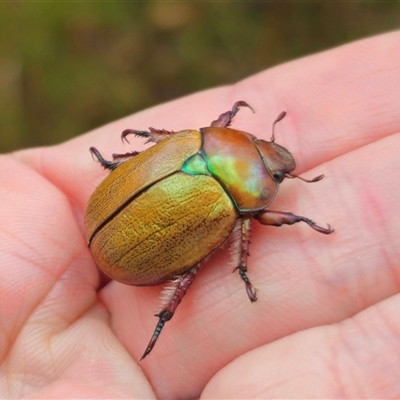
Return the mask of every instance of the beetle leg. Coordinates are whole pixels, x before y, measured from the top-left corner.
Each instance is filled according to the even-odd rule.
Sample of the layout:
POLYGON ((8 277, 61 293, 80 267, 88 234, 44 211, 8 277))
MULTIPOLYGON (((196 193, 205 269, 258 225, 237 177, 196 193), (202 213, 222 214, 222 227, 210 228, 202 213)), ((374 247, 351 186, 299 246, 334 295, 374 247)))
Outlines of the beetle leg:
POLYGON ((129 152, 122 154, 112 154, 113 160, 114 162, 115 160, 118 164, 131 158, 141 153, 137 151, 131 151, 133 152, 129 152))
POLYGON ((190 270, 179 277, 174 291, 172 295, 167 303, 160 312, 156 315, 159 319, 152 337, 145 351, 140 360, 144 359, 152 350, 163 328, 164 324, 172 318, 176 309, 185 295, 187 291, 191 285, 199 269, 199 264, 190 270))
POLYGON ((136 136, 145 138, 148 140, 144 143, 154 142, 152 143, 157 143, 165 139, 175 133, 174 131, 168 131, 164 129, 156 129, 151 127, 150 126, 148 131, 144 131, 131 129, 127 129, 123 131, 121 135, 121 139, 126 141, 129 143, 125 136, 132 134, 136 136))
POLYGON ((255 112, 253 108, 248 104, 244 101, 239 101, 235 102, 231 110, 221 114, 219 116, 216 120, 212 121, 210 126, 213 127, 227 127, 231 124, 232 120, 232 118, 236 115, 240 108, 241 107, 248 107, 253 113, 255 112))
POLYGON ((253 287, 249 279, 246 274, 247 270, 247 257, 249 256, 250 234, 251 217, 243 217, 238 221, 240 238, 238 238, 237 245, 239 249, 236 256, 238 258, 236 267, 233 271, 239 270, 239 274, 245 284, 247 294, 251 302, 255 302, 257 300, 256 291, 253 287))
MULTIPOLYGON (((93 157, 94 156, 100 162, 101 166, 105 169, 114 170, 120 163, 120 161, 111 161, 105 160, 101 154, 96 148, 92 147, 90 147, 90 151, 93 157)), ((113 158, 115 160, 114 155, 113 158)))
POLYGON ((289 212, 282 212, 276 211, 266 210, 255 215, 254 214, 254 218, 258 220, 261 224, 266 225, 280 226, 284 224, 291 225, 295 223, 302 222, 307 223, 310 227, 319 232, 325 234, 331 234, 334 230, 327 224, 328 228, 324 228, 319 226, 309 219, 305 217, 295 215, 289 212))

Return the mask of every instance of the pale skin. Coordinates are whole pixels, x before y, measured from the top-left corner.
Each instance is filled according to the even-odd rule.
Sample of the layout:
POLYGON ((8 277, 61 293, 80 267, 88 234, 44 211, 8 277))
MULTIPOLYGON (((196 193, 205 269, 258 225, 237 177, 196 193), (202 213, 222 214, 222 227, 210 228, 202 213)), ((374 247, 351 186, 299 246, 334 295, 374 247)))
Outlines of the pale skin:
POLYGON ((397 179, 400 168, 400 33, 392 33, 358 42, 273 68, 231 86, 206 91, 153 108, 115 122, 56 147, 25 150, 0 157, 1 224, 0 229, 0 264, 1 370, 0 397, 67 398, 346 398, 399 397, 400 279, 400 186, 397 179), (159 293, 162 287, 136 288, 107 280, 96 268, 85 242, 82 223, 88 197, 107 172, 91 159, 88 148, 95 145, 108 160, 112 154, 144 149, 141 139, 130 139, 131 145, 121 143, 120 134, 125 128, 196 129, 210 124, 219 114, 229 109, 236 100, 246 100, 257 113, 242 109, 231 125, 269 140, 272 122, 282 110, 288 114, 276 127, 275 140, 294 154, 298 166, 294 172, 308 179, 325 173, 323 181, 308 184, 298 180, 285 180, 270 209, 303 215, 323 226, 328 222, 336 231, 330 235, 320 235, 304 223, 276 228, 253 223, 247 274, 257 291, 258 302, 250 303, 243 283, 229 262, 229 250, 220 250, 201 268, 191 288, 171 321, 167 322, 154 350, 144 361, 138 362, 158 320, 152 315, 160 309, 159 293))

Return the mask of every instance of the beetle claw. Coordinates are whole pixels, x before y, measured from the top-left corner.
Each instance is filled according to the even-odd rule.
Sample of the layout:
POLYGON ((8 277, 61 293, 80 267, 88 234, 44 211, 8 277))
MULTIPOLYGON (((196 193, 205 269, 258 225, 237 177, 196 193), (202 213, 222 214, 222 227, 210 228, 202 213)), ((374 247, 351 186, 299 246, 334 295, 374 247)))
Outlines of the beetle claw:
POLYGON ((90 147, 90 149, 89 149, 93 157, 94 156, 95 157, 104 169, 114 170, 119 164, 118 162, 111 161, 105 160, 99 151, 94 147, 90 147))
POLYGON ((250 285, 246 284, 246 291, 249 298, 251 302, 253 302, 257 301, 257 295, 256 297, 257 289, 253 288, 251 284, 250 285))
POLYGON ((331 228, 330 224, 327 224, 328 228, 324 228, 320 227, 319 226, 315 224, 315 225, 314 229, 321 233, 328 234, 330 234, 334 232, 334 230, 335 229, 331 228))
POLYGON ((163 129, 158 129, 150 127, 149 126, 149 131, 145 131, 132 129, 127 129, 122 132, 121 137, 122 141, 126 141, 128 143, 130 142, 125 137, 131 134, 132 134, 136 136, 145 138, 148 140, 144 143, 154 142, 152 143, 157 143, 165 139, 175 133, 174 131, 170 131, 163 129))
POLYGON ((252 285, 249 279, 246 274, 247 268, 246 266, 242 266, 242 265, 238 267, 240 276, 241 277, 245 284, 247 294, 251 302, 253 302, 257 301, 256 290, 252 285))
POLYGON ((326 234, 330 234, 334 232, 334 231, 329 224, 327 224, 328 228, 324 228, 318 225, 308 218, 302 217, 302 221, 307 223, 309 226, 315 230, 320 233, 326 234))
POLYGON ((137 130, 133 129, 125 129, 121 134, 121 139, 124 143, 125 140, 128 144, 130 142, 125 137, 131 134, 132 134, 136 136, 148 138, 150 137, 150 132, 146 131, 137 130))

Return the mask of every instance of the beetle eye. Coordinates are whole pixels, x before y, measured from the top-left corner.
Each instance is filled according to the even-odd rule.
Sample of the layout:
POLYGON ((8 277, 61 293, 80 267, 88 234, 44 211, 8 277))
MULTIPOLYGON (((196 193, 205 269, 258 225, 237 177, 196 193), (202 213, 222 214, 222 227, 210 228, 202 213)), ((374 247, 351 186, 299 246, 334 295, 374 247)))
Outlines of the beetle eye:
POLYGON ((273 178, 276 182, 281 183, 285 177, 285 173, 282 171, 276 171, 275 173, 274 171, 273 178))

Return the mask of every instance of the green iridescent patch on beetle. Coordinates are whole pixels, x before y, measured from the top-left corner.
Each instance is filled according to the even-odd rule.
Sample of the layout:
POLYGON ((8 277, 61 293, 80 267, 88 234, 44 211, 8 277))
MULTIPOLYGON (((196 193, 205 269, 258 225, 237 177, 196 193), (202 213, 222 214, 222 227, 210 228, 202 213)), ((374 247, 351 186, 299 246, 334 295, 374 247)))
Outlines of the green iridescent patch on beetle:
POLYGON ((271 177, 258 150, 254 144, 254 137, 246 132, 238 131, 228 128, 219 128, 210 127, 201 129, 203 136, 203 144, 202 153, 208 170, 221 184, 234 201, 239 211, 245 212, 261 210, 265 208, 272 200, 278 188, 277 184, 271 177))
POLYGON ((181 171, 186 173, 190 175, 211 175, 209 171, 208 170, 207 165, 202 155, 198 153, 196 153, 185 161, 181 169, 181 171))

